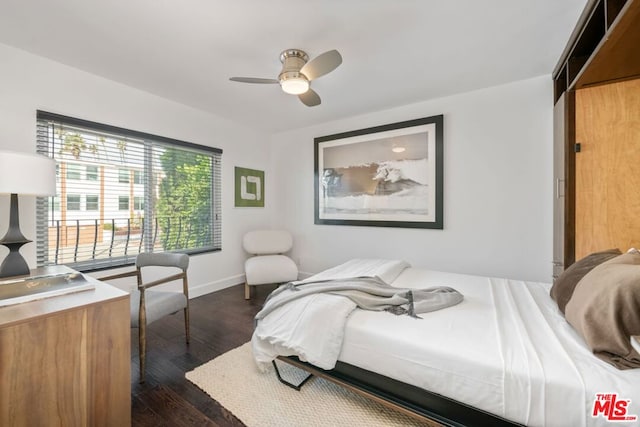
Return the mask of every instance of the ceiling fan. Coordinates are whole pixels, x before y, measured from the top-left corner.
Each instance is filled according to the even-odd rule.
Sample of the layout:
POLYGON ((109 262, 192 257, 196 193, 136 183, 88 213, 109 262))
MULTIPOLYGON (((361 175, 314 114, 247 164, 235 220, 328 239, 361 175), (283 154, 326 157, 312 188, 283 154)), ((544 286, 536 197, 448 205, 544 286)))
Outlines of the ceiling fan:
POLYGON ((264 84, 280 84, 284 92, 298 96, 301 101, 306 105, 310 107, 316 106, 320 104, 321 100, 319 96, 314 90, 310 88, 310 82, 332 71, 342 63, 342 58, 340 54, 337 50, 332 50, 325 52, 308 62, 309 58, 306 52, 298 49, 287 49, 282 52, 280 57, 283 67, 277 79, 258 78, 246 77, 233 77, 229 79, 232 81, 245 83, 264 84))

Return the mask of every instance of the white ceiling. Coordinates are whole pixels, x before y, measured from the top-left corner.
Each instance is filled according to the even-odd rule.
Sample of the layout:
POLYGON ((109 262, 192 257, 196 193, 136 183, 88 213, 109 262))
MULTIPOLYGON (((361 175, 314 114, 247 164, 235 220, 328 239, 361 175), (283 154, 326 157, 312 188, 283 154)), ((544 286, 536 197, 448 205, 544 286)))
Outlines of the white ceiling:
POLYGON ((241 123, 265 131, 274 132, 307 126, 332 120, 551 73, 587 0, 211 0, 0 0, 0 42, 241 123), (280 70, 279 53, 286 48, 303 48, 312 58, 325 51, 336 48, 343 55, 343 64, 333 72, 313 82, 312 87, 323 98, 320 106, 307 108, 294 96, 283 93, 278 85, 254 85, 230 82, 232 76, 276 78, 280 70))

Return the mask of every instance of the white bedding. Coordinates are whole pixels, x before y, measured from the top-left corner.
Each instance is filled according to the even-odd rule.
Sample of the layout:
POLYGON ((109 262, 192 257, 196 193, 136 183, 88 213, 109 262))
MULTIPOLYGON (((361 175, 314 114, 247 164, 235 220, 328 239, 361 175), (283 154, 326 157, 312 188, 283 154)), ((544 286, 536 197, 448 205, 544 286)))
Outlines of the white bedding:
MULTIPOLYGON (((356 307, 355 302, 341 296, 326 294, 313 294, 288 303, 284 306, 275 309, 264 317, 260 316, 252 337, 252 347, 254 359, 258 367, 263 370, 279 355, 287 356, 296 355, 302 360, 324 369, 332 369, 336 364, 342 345, 346 321, 356 307)), ((294 283, 304 283, 314 280, 337 280, 361 277, 376 277, 389 285, 410 265, 403 261, 376 259, 355 259, 322 272, 309 279, 294 283)), ((271 302, 281 296, 277 295, 271 302)))
POLYGON ((640 415, 640 369, 621 371, 594 357, 583 341, 565 320, 549 296, 549 284, 526 282, 456 274, 410 268, 403 271, 391 285, 406 288, 423 288, 433 286, 450 286, 461 292, 466 299, 459 305, 422 315, 423 320, 383 313, 355 310, 346 322, 343 344, 339 360, 448 397, 513 421, 532 426, 590 426, 611 425, 602 415, 595 418, 591 416, 596 393, 617 393, 619 399, 630 399, 628 415, 640 415))

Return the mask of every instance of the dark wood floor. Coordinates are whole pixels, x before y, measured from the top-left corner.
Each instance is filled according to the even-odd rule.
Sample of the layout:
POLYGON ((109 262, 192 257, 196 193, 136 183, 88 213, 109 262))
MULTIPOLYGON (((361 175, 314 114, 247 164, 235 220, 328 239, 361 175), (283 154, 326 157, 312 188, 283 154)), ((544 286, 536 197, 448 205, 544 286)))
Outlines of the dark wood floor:
POLYGON ((132 425, 139 426, 244 426, 241 422, 186 379, 185 373, 206 362, 250 340, 253 329, 253 318, 260 308, 266 297, 275 287, 267 286, 256 287, 252 301, 245 301, 243 284, 190 300, 190 313, 191 341, 189 345, 185 344, 183 312, 156 321, 147 328, 147 352, 146 383, 139 384, 137 329, 132 329, 132 385, 132 425))

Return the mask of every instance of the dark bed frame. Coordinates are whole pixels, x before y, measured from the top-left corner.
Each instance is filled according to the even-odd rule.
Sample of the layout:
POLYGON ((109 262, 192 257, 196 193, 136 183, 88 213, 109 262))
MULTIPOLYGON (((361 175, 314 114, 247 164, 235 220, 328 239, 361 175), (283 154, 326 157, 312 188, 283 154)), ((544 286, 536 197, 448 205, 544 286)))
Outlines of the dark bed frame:
POLYGON ((292 384, 282 378, 275 363, 276 372, 280 381, 289 386, 299 390, 312 375, 323 378, 406 414, 424 420, 432 420, 446 426, 459 427, 512 427, 521 425, 438 394, 424 390, 419 388, 352 365, 338 361, 334 370, 324 370, 302 361, 294 356, 285 357, 280 355, 279 360, 309 372, 309 376, 299 384, 292 384))

